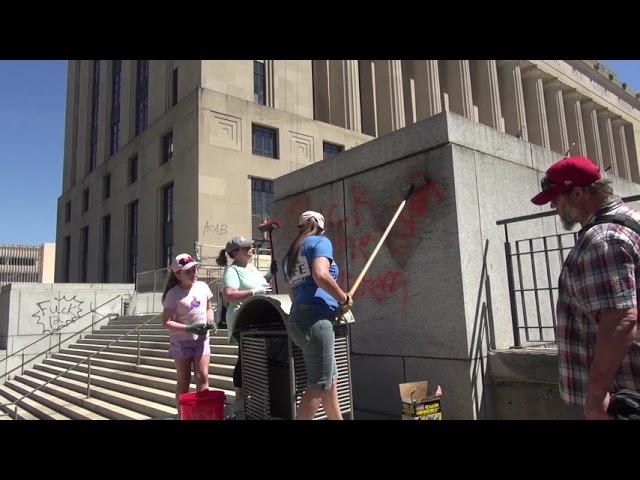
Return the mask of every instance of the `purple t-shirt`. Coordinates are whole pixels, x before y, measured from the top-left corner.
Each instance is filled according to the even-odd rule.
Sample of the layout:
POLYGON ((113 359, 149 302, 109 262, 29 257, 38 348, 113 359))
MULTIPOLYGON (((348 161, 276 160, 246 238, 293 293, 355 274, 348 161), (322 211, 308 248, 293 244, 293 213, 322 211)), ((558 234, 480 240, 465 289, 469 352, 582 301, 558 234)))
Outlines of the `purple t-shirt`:
MULTIPOLYGON (((163 304, 164 308, 172 309, 176 309, 175 313, 172 320, 186 325, 193 324, 205 324, 207 320, 206 317, 207 303, 213 296, 209 286, 204 282, 200 281, 196 281, 190 289, 183 288, 178 285, 169 290, 163 304)), ((179 331, 170 331, 170 335, 171 341, 179 342, 195 340, 202 337, 195 334, 179 331)))

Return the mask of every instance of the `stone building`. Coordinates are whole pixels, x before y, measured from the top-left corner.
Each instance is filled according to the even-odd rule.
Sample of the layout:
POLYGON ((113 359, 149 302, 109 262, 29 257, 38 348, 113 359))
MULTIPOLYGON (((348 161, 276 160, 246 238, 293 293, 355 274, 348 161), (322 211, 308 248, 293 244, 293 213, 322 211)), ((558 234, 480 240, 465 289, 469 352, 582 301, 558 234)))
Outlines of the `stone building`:
POLYGON ((172 256, 201 244, 201 257, 209 264, 232 235, 263 239, 256 226, 271 214, 274 179, 447 110, 473 121, 558 153, 587 155, 605 171, 639 184, 638 149, 640 134, 640 97, 597 61, 516 60, 70 60, 68 70, 67 107, 62 194, 58 199, 56 282, 134 282, 137 273, 164 268, 172 256))

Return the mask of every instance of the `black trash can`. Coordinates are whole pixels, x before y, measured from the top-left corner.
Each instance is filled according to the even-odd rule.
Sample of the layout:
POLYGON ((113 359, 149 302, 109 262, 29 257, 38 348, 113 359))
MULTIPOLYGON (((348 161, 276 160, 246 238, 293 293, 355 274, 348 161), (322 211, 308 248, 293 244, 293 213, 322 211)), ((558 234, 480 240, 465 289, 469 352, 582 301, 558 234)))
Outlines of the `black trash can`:
MULTIPOLYGON (((268 296, 260 295, 254 296, 245 301, 237 313, 234 328, 234 333, 238 339, 241 358, 241 370, 244 399, 245 419, 250 420, 294 420, 297 407, 306 387, 306 370, 301 350, 288 337, 285 325, 291 306, 291 301, 288 295, 277 294, 268 296)), ((338 369, 338 392, 340 408, 344 419, 353 419, 349 339, 349 325, 337 325, 335 350, 338 369)), ((321 405, 314 419, 327 419, 326 415, 321 405)))

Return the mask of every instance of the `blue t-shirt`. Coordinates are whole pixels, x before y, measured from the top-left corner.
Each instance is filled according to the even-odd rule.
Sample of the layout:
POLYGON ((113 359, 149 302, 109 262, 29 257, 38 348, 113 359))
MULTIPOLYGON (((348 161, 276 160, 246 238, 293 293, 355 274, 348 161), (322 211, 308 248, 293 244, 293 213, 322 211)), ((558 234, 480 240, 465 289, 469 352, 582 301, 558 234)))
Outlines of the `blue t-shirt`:
POLYGON ((302 243, 293 274, 289 280, 286 269, 287 258, 286 254, 282 261, 282 265, 285 281, 291 283, 294 294, 294 302, 311 306, 316 310, 329 318, 334 316, 339 304, 334 298, 316 284, 312 275, 313 259, 320 257, 325 257, 329 259, 330 265, 329 271, 334 280, 338 280, 339 268, 333 260, 333 247, 331 241, 325 236, 312 235, 306 238, 302 243))

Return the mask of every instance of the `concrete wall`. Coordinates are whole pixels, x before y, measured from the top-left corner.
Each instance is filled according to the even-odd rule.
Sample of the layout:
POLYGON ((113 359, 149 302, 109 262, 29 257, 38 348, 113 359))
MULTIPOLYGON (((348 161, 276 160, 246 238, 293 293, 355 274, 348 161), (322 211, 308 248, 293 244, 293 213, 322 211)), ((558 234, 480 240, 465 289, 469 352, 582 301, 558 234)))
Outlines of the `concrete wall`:
POLYGON ((53 283, 55 274, 55 251, 56 247, 55 243, 45 243, 42 245, 41 256, 41 283, 53 283))
MULTIPOLYGON (((312 91, 308 83, 292 84, 298 89, 288 93, 286 103, 282 100, 280 110, 253 103, 253 77, 245 87, 245 95, 231 96, 205 88, 201 91, 198 130, 199 146, 197 202, 197 231, 193 235, 189 248, 197 240, 203 244, 202 257, 205 262, 213 264, 213 260, 231 237, 240 235, 249 238, 256 238, 251 211, 251 178, 271 179, 321 161, 323 157, 323 141, 344 146, 345 150, 368 141, 371 137, 325 123, 313 121, 310 117, 312 110, 307 101, 298 105, 292 103, 294 98, 306 99, 305 92, 312 91), (252 124, 275 129, 277 133, 277 158, 269 158, 252 154, 252 124), (285 107, 292 112, 297 112, 299 107, 306 115, 284 112, 285 107)), ((275 79, 283 84, 285 76, 297 63, 301 63, 300 70, 306 72, 301 78, 308 78, 309 62, 284 61, 278 70, 282 74, 275 79)), ((237 62, 232 62, 226 75, 239 76, 247 69, 237 71, 231 67, 237 62)), ((212 68, 209 61, 205 61, 203 67, 212 68)), ((248 68, 252 70, 252 61, 247 61, 248 68)), ((221 89, 227 91, 232 87, 221 89)))
MULTIPOLYGON (((443 386, 443 415, 449 419, 480 419, 492 417, 487 358, 490 349, 511 347, 513 340, 504 248, 504 230, 496 221, 543 211, 544 207, 536 207, 529 201, 539 190, 540 174, 559 158, 557 154, 473 122, 451 112, 445 112, 311 166, 276 179, 274 217, 283 219, 284 227, 274 232, 275 253, 280 259, 295 236, 297 217, 308 208, 325 213, 328 237, 334 242, 335 258, 341 270, 339 282, 345 290, 354 282, 403 199, 403 190, 413 178, 428 178, 426 186, 413 194, 377 256, 355 296, 354 309, 356 323, 351 329, 354 399, 357 418, 399 418, 399 383, 424 380, 443 386)), ((515 225, 508 235, 514 240, 560 232, 562 227, 555 216, 515 225)), ((640 193, 640 186, 619 180, 614 185, 616 193, 624 195, 640 193)))
POLYGON ((560 397, 558 387, 559 382, 557 348, 530 348, 526 349, 496 350, 490 353, 488 360, 491 382, 491 390, 493 413, 493 419, 500 420, 580 420, 584 419, 582 408, 565 404, 560 397))
POLYGON ((0 357, 0 374, 10 373, 24 363, 24 369, 43 360, 43 353, 51 350, 55 351, 81 338, 76 334, 84 329, 84 334, 91 333, 91 325, 97 328, 108 321, 110 317, 122 314, 122 295, 133 295, 133 285, 127 284, 10 284, 0 288, 0 351, 4 350, 7 356, 3 361, 0 357))

